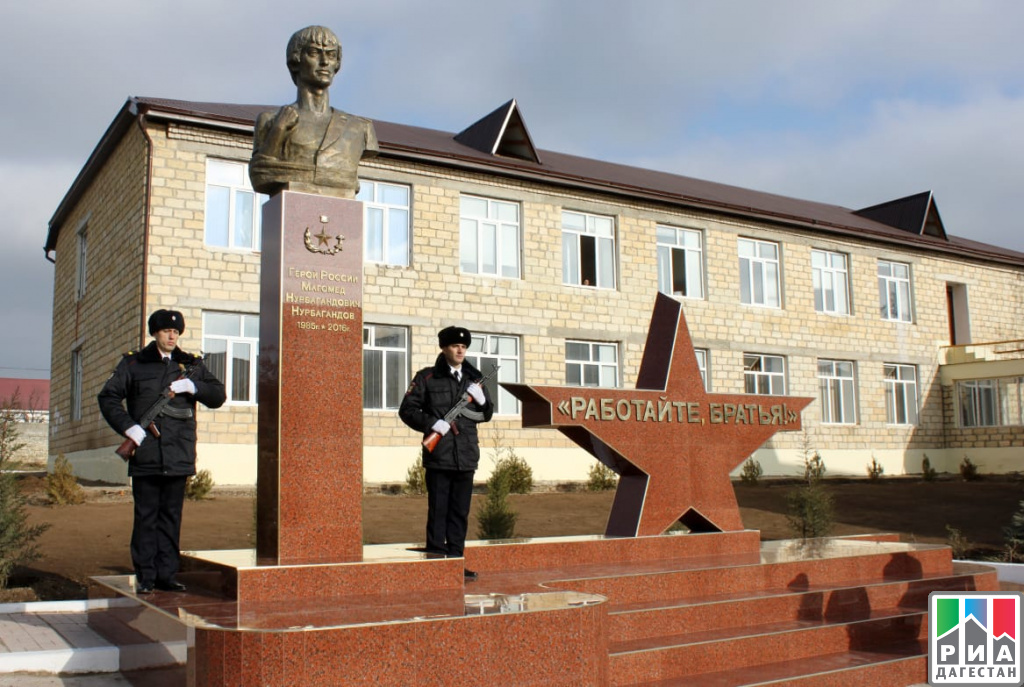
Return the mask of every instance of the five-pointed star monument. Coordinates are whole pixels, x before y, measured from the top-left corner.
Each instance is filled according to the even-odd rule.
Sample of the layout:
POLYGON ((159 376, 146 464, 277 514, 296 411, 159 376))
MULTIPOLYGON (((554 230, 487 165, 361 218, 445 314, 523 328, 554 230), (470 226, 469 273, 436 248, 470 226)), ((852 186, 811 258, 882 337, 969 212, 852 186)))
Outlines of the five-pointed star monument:
POLYGON ((661 534, 678 520, 695 532, 733 531, 744 529, 729 474, 776 432, 801 430, 800 411, 815 399, 769 395, 707 393, 704 387, 680 302, 658 293, 635 391, 611 388, 538 386, 506 383, 501 384, 522 402, 523 427, 554 427, 621 476, 605 533, 610 536, 640 536, 661 534))

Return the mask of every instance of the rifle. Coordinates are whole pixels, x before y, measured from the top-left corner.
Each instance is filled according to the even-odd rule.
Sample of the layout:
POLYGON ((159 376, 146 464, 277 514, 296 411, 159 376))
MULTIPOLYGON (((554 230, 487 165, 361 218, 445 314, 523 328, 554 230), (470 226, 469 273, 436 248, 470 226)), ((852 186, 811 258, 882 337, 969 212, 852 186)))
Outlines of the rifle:
MULTIPOLYGON (((145 412, 139 419, 138 424, 149 431, 155 437, 160 438, 160 433, 154 421, 168 405, 175 395, 168 387, 161 392, 160 396, 145 412)), ((127 438, 114 452, 126 462, 134 456, 137 446, 131 438, 127 438)), ((202 356, 197 356, 178 379, 187 379, 198 370, 199 364, 202 360, 202 356)))
MULTIPOLYGON (((445 415, 443 419, 450 424, 461 415, 468 405, 472 400, 472 396, 466 392, 460 399, 445 415)), ((426 448, 428 452, 432 452, 442 437, 437 431, 432 431, 428 436, 424 438, 422 445, 426 448)), ((489 373, 477 382, 482 388, 486 382, 495 375, 501 365, 495 365, 489 373)))

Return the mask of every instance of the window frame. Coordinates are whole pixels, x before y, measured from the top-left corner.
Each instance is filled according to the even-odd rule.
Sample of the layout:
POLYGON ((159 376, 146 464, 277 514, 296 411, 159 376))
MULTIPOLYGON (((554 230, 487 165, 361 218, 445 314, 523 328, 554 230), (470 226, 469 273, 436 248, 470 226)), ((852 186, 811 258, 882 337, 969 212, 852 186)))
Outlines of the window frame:
POLYGON ((663 224, 656 224, 656 244, 657 280, 659 292, 675 297, 702 300, 705 296, 704 282, 705 278, 704 255, 704 234, 702 230, 663 224), (677 253, 682 253, 683 283, 685 292, 681 293, 672 288, 676 281, 677 253), (695 247, 687 244, 684 237, 695 236, 697 243, 695 247), (669 231, 673 233, 673 242, 668 242, 666 235, 669 231), (691 276, 691 270, 694 266, 698 274, 691 276), (698 293, 689 293, 692 284, 698 293), (666 268, 669 273, 665 273, 666 268))
POLYGON ((917 426, 920 420, 919 415, 920 411, 919 404, 917 367, 913 365, 896 363, 883 363, 883 380, 885 388, 886 406, 886 424, 897 426, 917 426), (903 377, 903 373, 909 370, 910 378, 903 377), (896 376, 889 377, 890 369, 896 376), (899 405, 903 407, 901 414, 899 405))
POLYGON ((613 342, 572 339, 566 339, 564 345, 564 367, 566 384, 572 386, 599 388, 620 388, 620 365, 619 345, 613 342), (570 346, 585 346, 588 351, 588 359, 580 359, 570 358, 570 346), (612 351, 615 360, 610 364, 595 357, 595 352, 604 351, 612 351), (597 370, 598 381, 587 385, 586 381, 588 368, 597 370), (573 382, 570 373, 570 366, 579 367, 579 383, 573 382), (609 369, 614 376, 613 384, 609 385, 601 383, 606 380, 604 374, 609 369))
POLYGON ((85 296, 87 288, 88 246, 88 222, 82 222, 76 232, 76 266, 75 297, 76 301, 81 300, 85 296))
POLYGON ((522 279, 522 205, 518 202, 467 193, 462 193, 460 197, 460 230, 459 265, 462 273, 480 275, 508 279, 522 279), (494 232, 493 245, 493 271, 484 270, 486 259, 483 254, 486 249, 487 241, 482 240, 487 227, 492 227, 494 232), (467 200, 486 203, 486 211, 483 216, 467 214, 467 200), (514 221, 499 218, 501 208, 506 206, 514 208, 516 217, 514 221), (507 257, 511 255, 514 259, 514 274, 505 273, 507 257), (506 231, 513 233, 514 247, 507 245, 506 231), (469 267, 465 255, 471 250, 473 254, 473 263, 469 267), (471 234, 473 240, 471 246, 469 240, 471 234))
POLYGON ((519 383, 519 372, 522 368, 522 342, 521 337, 509 334, 480 332, 474 332, 471 343, 466 353, 466 359, 484 375, 490 374, 492 368, 481 361, 494 359, 500 366, 496 376, 486 382, 486 387, 495 407, 494 414, 514 416, 521 412, 518 399, 499 385, 499 382, 519 383), (515 342, 515 354, 502 353, 500 349, 502 340, 515 342))
POLYGON ((562 256, 562 285, 609 290, 617 290, 617 239, 616 220, 614 216, 562 209, 561 218, 562 256), (592 270, 594 277, 594 283, 585 283, 585 255, 592 252, 592 270), (574 226, 567 226, 567 216, 574 216, 582 218, 582 229, 574 226), (597 227, 599 222, 608 221, 608 236, 600 235, 605 230, 597 227), (584 241, 593 243, 588 252, 584 241), (602 270, 602 264, 606 259, 607 264, 602 270))
POLYGON ((812 284, 815 312, 836 316, 850 316, 852 312, 850 291, 849 256, 844 253, 823 249, 811 249, 812 284), (831 295, 834 303, 832 307, 828 307, 825 288, 825 281, 831 282, 831 295), (841 308, 839 307, 840 299, 835 295, 837 283, 841 284, 843 292, 841 308), (826 265, 815 266, 815 255, 824 256, 826 265), (835 267, 832 263, 835 258, 841 258, 843 262, 842 268, 835 267))
POLYGON ((821 408, 821 422, 825 425, 857 425, 856 365, 853 361, 819 358, 817 362, 817 377, 819 384, 819 401, 821 408), (849 375, 840 373, 840 366, 848 367, 849 375), (823 371, 823 366, 829 366, 830 371, 823 371))
POLYGON ((373 264, 407 267, 411 264, 412 244, 413 189, 410 184, 370 179, 359 179, 360 187, 355 199, 363 203, 363 260, 373 264), (374 250, 370 235, 372 219, 370 214, 375 211, 381 212, 380 243, 379 247, 381 259, 372 258, 369 251, 374 250), (405 192, 406 201, 404 205, 383 200, 384 192, 388 188, 399 188, 405 192), (397 211, 405 211, 405 226, 400 228, 394 226, 393 220, 397 211), (400 243, 396 243, 396 234, 401 234, 400 243), (397 258, 400 251, 403 255, 397 258))
POLYGON ((363 386, 362 411, 397 412, 410 381, 411 341, 412 336, 409 327, 383 323, 368 323, 364 322, 362 326, 363 386), (380 352, 381 360, 378 368, 382 376, 378 385, 380 390, 379 396, 380 406, 367 405, 367 394, 371 387, 366 376, 372 372, 366 361, 367 352, 380 352), (377 328, 403 332, 404 346, 384 346, 377 343, 377 328), (401 378, 395 380, 389 379, 389 371, 393 358, 388 354, 398 354, 400 358, 396 366, 401 378), (389 395, 394 404, 389 405, 389 395))
POLYGON ((709 349, 697 348, 693 348, 698 368, 700 372, 705 391, 711 391, 710 382, 710 353, 709 349))
POLYGON ((782 309, 782 277, 781 244, 777 242, 740 236, 737 240, 737 253, 739 261, 740 293, 740 302, 745 305, 774 309, 782 309), (761 247, 772 247, 775 254, 773 258, 761 256, 761 247), (753 255, 743 255, 743 244, 751 244, 753 255), (761 292, 760 301, 756 300, 758 284, 761 292), (760 279, 757 278, 760 267, 760 279))
POLYGON ((82 412, 84 369, 84 361, 83 348, 80 346, 71 350, 70 371, 70 408, 69 413, 71 421, 80 421, 83 417, 82 412))
POLYGON ((259 335, 259 314, 210 310, 204 310, 202 314, 203 330, 203 349, 207 368, 224 384, 226 395, 225 405, 238 406, 257 406, 259 385, 258 379, 260 346, 259 335), (237 334, 224 334, 212 332, 215 328, 208 318, 212 316, 229 316, 237 318, 238 326, 237 334), (247 379, 245 381, 248 397, 243 399, 237 398, 236 359, 248 361, 247 379), (223 376, 217 375, 219 364, 210 357, 222 353, 224 354, 223 376), (250 355, 248 359, 235 356, 240 347, 248 347, 250 355), (213 345, 214 341, 223 342, 224 350, 220 351, 213 345), (255 329, 256 336, 246 336, 247 329, 255 329))
POLYGON ((269 199, 268 195, 259 193, 252 188, 248 172, 247 162, 212 156, 207 156, 206 161, 204 184, 204 223, 203 242, 205 247, 215 250, 250 252, 257 252, 261 251, 262 233, 262 207, 269 199), (211 188, 227 189, 227 215, 226 220, 227 244, 211 242, 211 203, 212 199, 211 188), (250 245, 239 245, 236 241, 236 225, 238 221, 238 197, 240 192, 252 194, 252 202, 250 210, 252 214, 251 238, 250 245), (240 174, 242 184, 211 182, 211 166, 222 165, 233 168, 240 174))
POLYGON ((744 352, 744 393, 748 394, 782 396, 786 395, 786 380, 787 362, 785 357, 780 355, 749 352, 744 352), (777 372, 771 371, 765 371, 765 362, 769 360, 777 360, 781 362, 781 371, 777 372), (760 380, 768 380, 768 391, 760 390, 760 380), (750 359, 756 358, 759 364, 757 370, 752 368, 750 359), (775 389, 776 382, 781 385, 781 389, 775 389), (751 391, 751 380, 753 380, 753 391, 751 391))
POLYGON ((913 288, 912 280, 913 274, 911 264, 894 260, 878 259, 877 265, 879 289, 879 308, 882 321, 913 323, 914 319, 913 288), (898 277, 891 274, 895 266, 906 268, 906 277, 898 277), (896 286, 895 299, 895 304, 891 302, 892 290, 896 286), (883 267, 888 268, 889 274, 882 275, 883 267), (905 286, 905 297, 903 293, 901 286, 905 286), (896 309, 896 316, 891 315, 896 309))

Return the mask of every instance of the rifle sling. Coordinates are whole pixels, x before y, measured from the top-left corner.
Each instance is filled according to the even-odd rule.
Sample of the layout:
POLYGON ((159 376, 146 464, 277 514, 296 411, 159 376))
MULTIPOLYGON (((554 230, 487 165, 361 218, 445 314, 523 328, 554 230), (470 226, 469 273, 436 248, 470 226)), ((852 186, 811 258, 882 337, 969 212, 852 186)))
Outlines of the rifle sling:
POLYGON ((161 409, 160 414, 172 418, 185 420, 193 418, 193 412, 191 408, 178 408, 168 405, 161 409))

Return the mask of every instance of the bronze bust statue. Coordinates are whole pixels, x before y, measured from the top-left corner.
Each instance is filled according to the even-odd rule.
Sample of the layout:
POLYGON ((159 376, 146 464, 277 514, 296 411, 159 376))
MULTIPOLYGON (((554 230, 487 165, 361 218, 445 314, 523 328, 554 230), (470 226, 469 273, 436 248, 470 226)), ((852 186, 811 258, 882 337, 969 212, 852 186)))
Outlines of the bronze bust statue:
POLYGON ((309 26, 296 32, 289 41, 287 49, 287 65, 297 89, 296 101, 277 110, 262 112, 256 122, 253 153, 248 170, 254 190, 271 195, 288 190, 353 199, 359 187, 357 176, 359 160, 376 156, 379 149, 372 121, 330 108, 328 90, 341 66, 341 47, 337 36, 327 27, 309 26))

